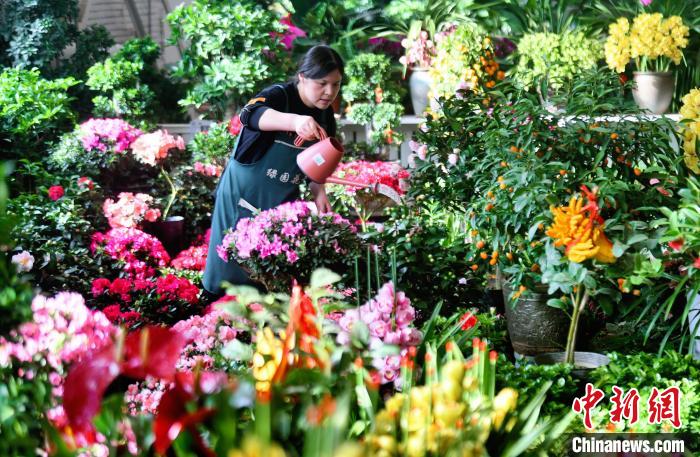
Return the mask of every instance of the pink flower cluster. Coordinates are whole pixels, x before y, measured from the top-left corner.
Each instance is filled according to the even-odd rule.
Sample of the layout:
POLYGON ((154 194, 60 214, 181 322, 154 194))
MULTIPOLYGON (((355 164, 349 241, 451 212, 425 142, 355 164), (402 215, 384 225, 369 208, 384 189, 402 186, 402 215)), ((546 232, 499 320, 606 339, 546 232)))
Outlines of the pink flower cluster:
MULTIPOLYGON (((176 365, 179 371, 191 371, 198 366, 204 370, 217 370, 225 367, 215 365, 220 356, 220 352, 224 345, 236 338, 237 332, 231 324, 231 317, 226 313, 216 309, 202 316, 195 316, 177 323, 173 326, 174 330, 184 335, 188 341, 176 365)), ((155 414, 162 395, 169 386, 158 380, 148 379, 144 382, 133 384, 128 387, 126 398, 130 414, 135 415, 146 412, 155 414)))
POLYGON ((150 222, 154 222, 160 217, 161 213, 159 209, 155 208, 150 208, 154 200, 151 196, 141 193, 134 194, 129 192, 123 192, 118 195, 118 199, 116 202, 112 199, 105 200, 103 207, 103 212, 108 221, 110 227, 115 228, 127 227, 125 228, 137 227, 144 219, 150 222))
POLYGON ((128 149, 131 145, 143 132, 120 119, 96 119, 92 118, 80 125, 80 132, 82 145, 86 151, 98 150, 106 153, 109 149, 114 148, 114 152, 121 153, 128 149))
MULTIPOLYGON (((0 365, 6 366, 14 361, 22 363, 36 363, 42 366, 46 365, 49 371, 48 378, 52 386, 52 395, 60 401, 63 396, 63 382, 69 365, 102 348, 114 338, 118 330, 101 312, 89 310, 80 294, 68 292, 61 292, 52 297, 36 296, 32 302, 33 320, 24 324, 10 333, 10 341, 0 337, 0 365)), ((46 417, 57 428, 63 428, 67 423, 66 415, 62 404, 58 404, 46 411, 46 417)), ((32 368, 22 366, 17 369, 19 375, 31 380, 35 374, 32 368)), ((108 450, 105 446, 95 445, 90 449, 96 453, 89 455, 108 455, 108 450)), ((79 436, 75 443, 80 447, 87 447, 88 443, 81 442, 79 436)), ((105 439, 100 434, 98 438, 105 439)))
POLYGON ((271 32, 271 36, 277 36, 280 38, 280 42, 284 45, 287 50, 292 50, 294 40, 298 37, 306 37, 307 35, 305 31, 298 27, 294 25, 290 13, 279 20, 280 24, 286 25, 286 31, 282 34, 271 32))
POLYGON ((183 138, 179 136, 175 137, 171 135, 165 130, 158 130, 151 133, 141 135, 131 145, 132 152, 136 160, 148 165, 155 166, 158 161, 167 157, 171 148, 176 148, 184 151, 185 147, 183 138))
POLYGON ((194 245, 178 254, 176 258, 172 260, 171 265, 174 268, 180 270, 188 270, 203 271, 205 267, 209 244, 210 229, 205 233, 203 241, 199 241, 204 244, 195 243, 194 245))
POLYGON ((123 263, 123 271, 130 277, 136 279, 145 279, 155 276, 156 268, 167 266, 171 259, 158 239, 135 228, 115 228, 103 233, 94 233, 90 248, 92 253, 103 252, 110 257, 123 263))
POLYGON ((199 173, 205 176, 214 177, 219 177, 224 169, 221 166, 213 164, 205 164, 201 162, 195 162, 194 166, 194 170, 199 173))
POLYGON ((78 360, 84 355, 100 348, 115 335, 117 330, 101 312, 88 310, 80 293, 61 292, 53 297, 36 296, 32 302, 33 320, 24 324, 10 333, 11 342, 0 336, 0 365, 7 365, 12 358, 22 362, 45 362, 60 375, 64 374, 66 364, 78 360))
POLYGON ((362 321, 368 326, 370 334, 370 350, 377 350, 388 344, 399 346, 401 355, 378 356, 373 358, 372 366, 378 370, 382 383, 393 382, 396 387, 400 389, 400 370, 401 358, 407 354, 410 347, 415 347, 422 341, 422 333, 412 326, 415 316, 415 311, 410 301, 403 292, 395 292, 393 282, 387 282, 378 292, 375 298, 360 307, 346 310, 338 320, 341 330, 337 337, 338 344, 349 345, 353 325, 358 321, 362 321))
MULTIPOLYGON (((254 217, 242 219, 238 222, 235 230, 227 233, 224 237, 221 245, 217 246, 217 253, 223 260, 228 261, 228 253, 233 252, 238 258, 245 259, 257 256, 262 259, 277 256, 286 259, 286 263, 293 264, 299 260, 298 249, 306 239, 314 236, 318 229, 318 225, 324 226, 335 225, 349 226, 353 232, 357 229, 347 220, 335 213, 313 214, 309 202, 298 201, 283 204, 276 207, 262 212, 254 217)), ((333 239, 335 252, 342 252, 342 247, 333 239)))
POLYGON ((421 30, 418 37, 414 39, 405 38, 401 41, 401 45, 407 50, 406 54, 399 59, 400 63, 405 67, 412 66, 423 69, 426 69, 430 67, 432 59, 436 54, 436 49, 433 41, 429 39, 428 31, 421 30))
MULTIPOLYGON (((359 161, 352 161, 354 162, 340 163, 333 176, 367 184, 373 184, 378 183, 386 185, 397 191, 400 195, 404 194, 407 189, 407 180, 411 174, 396 162, 387 162, 379 161, 375 162, 359 161)), ((354 195, 358 188, 348 186, 343 189, 349 195, 354 195)))

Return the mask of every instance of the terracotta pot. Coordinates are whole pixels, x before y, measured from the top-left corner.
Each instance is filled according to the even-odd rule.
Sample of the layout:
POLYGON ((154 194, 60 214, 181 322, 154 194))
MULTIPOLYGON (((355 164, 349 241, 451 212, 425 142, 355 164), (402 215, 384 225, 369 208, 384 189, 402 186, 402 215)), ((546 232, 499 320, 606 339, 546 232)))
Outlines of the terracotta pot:
POLYGON ((633 77, 635 84, 632 92, 635 101, 641 109, 650 111, 654 114, 662 114, 666 112, 670 106, 675 88, 675 82, 673 72, 635 72, 633 77))

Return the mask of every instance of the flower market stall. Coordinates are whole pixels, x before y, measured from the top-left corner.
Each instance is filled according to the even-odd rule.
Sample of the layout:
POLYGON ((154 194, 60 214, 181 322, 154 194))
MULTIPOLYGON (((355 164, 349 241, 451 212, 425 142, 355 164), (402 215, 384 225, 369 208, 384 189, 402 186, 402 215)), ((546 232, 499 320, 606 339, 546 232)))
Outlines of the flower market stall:
MULTIPOLYGON (((9 0, 0 13, 0 456, 415 456, 622 455, 637 444, 648 455, 691 455, 700 450, 700 166, 700 2, 653 0, 460 1, 424 0, 162 2, 170 41, 140 35, 117 44, 104 26, 80 27, 84 2, 9 0), (221 295, 205 286, 212 261, 240 268, 240 276, 220 282, 221 295), (222 229, 212 222, 233 195, 236 217, 222 229), (161 64, 164 45, 179 48, 174 65, 161 64), (330 70, 316 74, 315 52, 324 52, 330 70), (321 178, 308 171, 339 159, 321 178), (269 206, 260 194, 288 192, 269 206)), ((135 15, 144 2, 127 2, 135 15)))

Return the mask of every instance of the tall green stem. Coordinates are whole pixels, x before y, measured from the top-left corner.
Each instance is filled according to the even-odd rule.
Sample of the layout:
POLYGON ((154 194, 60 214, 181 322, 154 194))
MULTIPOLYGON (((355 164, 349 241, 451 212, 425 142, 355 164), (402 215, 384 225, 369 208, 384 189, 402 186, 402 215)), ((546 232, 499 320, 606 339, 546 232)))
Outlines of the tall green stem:
POLYGON ((589 294, 584 285, 580 284, 577 291, 567 339, 565 356, 566 354, 566 364, 573 364, 575 351, 578 328, 578 324, 580 319, 581 314, 585 308, 589 299, 589 294))
POLYGON ((169 175, 161 165, 161 174, 169 186, 171 190, 169 197, 168 202, 163 212, 162 219, 166 220, 168 214, 177 194, 177 189, 171 179, 169 175))

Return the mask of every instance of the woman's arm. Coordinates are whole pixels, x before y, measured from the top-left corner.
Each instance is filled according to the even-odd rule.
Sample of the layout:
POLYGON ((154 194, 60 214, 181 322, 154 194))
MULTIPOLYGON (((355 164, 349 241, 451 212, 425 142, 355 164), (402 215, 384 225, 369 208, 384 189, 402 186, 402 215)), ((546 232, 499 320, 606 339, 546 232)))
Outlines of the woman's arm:
POLYGON ((310 116, 306 116, 290 113, 285 113, 269 108, 264 111, 258 122, 258 128, 262 131, 294 131, 305 140, 309 140, 320 139, 326 136, 326 134, 322 127, 310 116))

